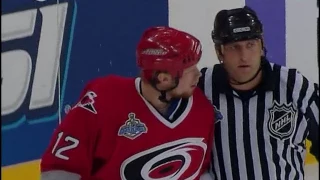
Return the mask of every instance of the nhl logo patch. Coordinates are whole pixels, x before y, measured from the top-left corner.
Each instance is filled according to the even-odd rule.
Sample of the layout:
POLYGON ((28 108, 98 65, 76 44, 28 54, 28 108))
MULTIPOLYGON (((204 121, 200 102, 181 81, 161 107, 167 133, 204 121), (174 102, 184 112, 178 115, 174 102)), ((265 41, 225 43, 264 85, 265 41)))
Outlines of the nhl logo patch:
POLYGON ((275 101, 272 107, 268 110, 269 114, 268 129, 272 137, 273 137, 280 140, 284 140, 289 138, 292 134, 295 128, 296 115, 296 111, 292 104, 292 103, 287 104, 285 103, 280 105, 280 104, 275 101))
POLYGON ((120 127, 118 131, 118 135, 126 137, 130 139, 134 139, 141 135, 143 133, 147 133, 147 128, 145 124, 143 123, 138 119, 136 117, 135 113, 129 113, 128 115, 128 119, 125 123, 125 124, 120 127))

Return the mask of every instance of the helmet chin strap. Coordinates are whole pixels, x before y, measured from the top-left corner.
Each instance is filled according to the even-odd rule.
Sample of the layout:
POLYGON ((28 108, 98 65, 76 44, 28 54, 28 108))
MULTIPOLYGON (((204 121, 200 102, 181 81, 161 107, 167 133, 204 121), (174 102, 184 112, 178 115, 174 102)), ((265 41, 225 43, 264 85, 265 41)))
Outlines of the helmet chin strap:
MULTIPOLYGON (((167 100, 167 92, 171 91, 177 87, 179 83, 179 79, 178 75, 175 79, 175 83, 174 86, 165 90, 160 90, 157 86, 158 82, 157 79, 154 79, 150 80, 150 83, 154 89, 155 87, 155 89, 160 92, 160 96, 158 98, 161 102, 169 104, 170 103, 172 99, 167 100)), ((158 74, 155 74, 155 76, 156 78, 158 74)))
POLYGON ((236 85, 241 85, 246 84, 250 82, 256 78, 261 70, 262 70, 262 66, 260 66, 260 67, 257 71, 253 77, 246 81, 242 82, 240 82, 232 78, 233 81, 230 81, 231 84, 236 85))
POLYGON ((160 101, 165 103, 168 104, 170 103, 171 99, 169 100, 168 101, 166 95, 167 91, 165 90, 160 91, 161 94, 158 98, 160 101))
POLYGON ((171 102, 172 98, 168 100, 166 96, 167 94, 167 92, 171 91, 177 87, 179 83, 179 79, 177 76, 175 79, 175 85, 172 87, 166 90, 159 90, 156 86, 155 84, 154 87, 154 88, 162 94, 157 98, 160 100, 160 101, 168 104, 171 102))

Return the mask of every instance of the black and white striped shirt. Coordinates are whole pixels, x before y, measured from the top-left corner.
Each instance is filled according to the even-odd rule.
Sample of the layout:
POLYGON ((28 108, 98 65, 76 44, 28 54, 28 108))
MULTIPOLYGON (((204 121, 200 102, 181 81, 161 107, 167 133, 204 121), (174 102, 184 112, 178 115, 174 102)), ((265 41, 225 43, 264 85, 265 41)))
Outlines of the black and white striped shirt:
POLYGON ((306 152, 306 138, 312 142, 311 152, 319 160, 319 90, 318 85, 310 82, 296 70, 274 64, 267 61, 263 61, 263 79, 261 84, 255 89, 249 92, 240 92, 232 89, 228 83, 226 73, 221 65, 215 65, 214 68, 203 68, 199 86, 205 93, 208 99, 213 103, 216 113, 215 133, 212 162, 212 167, 210 171, 214 179, 223 180, 304 180, 304 159, 306 152))

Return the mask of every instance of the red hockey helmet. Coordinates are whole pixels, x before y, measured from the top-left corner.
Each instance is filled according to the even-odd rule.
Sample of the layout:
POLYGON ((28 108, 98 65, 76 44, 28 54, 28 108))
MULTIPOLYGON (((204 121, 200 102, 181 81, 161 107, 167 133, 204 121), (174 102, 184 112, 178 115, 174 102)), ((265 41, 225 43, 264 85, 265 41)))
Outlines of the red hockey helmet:
POLYGON ((147 80, 152 80, 152 72, 158 71, 162 71, 170 73, 174 78, 180 78, 182 74, 183 70, 196 64, 197 64, 201 57, 202 51, 201 43, 198 39, 191 35, 185 32, 180 31, 176 29, 168 27, 153 27, 146 30, 143 34, 137 47, 136 51, 137 65, 141 68, 143 72, 142 76, 147 80))

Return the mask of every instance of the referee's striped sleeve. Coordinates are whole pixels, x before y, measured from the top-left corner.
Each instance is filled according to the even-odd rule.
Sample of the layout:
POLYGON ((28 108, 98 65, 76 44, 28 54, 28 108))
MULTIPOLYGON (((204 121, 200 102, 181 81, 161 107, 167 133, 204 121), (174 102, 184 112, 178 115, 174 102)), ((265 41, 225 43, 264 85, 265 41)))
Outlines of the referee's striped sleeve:
MULTIPOLYGON (((308 89, 311 95, 305 97, 305 101, 307 105, 305 111, 305 117, 308 121, 308 126, 309 132, 307 138, 311 141, 312 145, 311 143, 310 153, 314 155, 319 162, 319 150, 320 152, 319 145, 319 87, 317 84, 309 83, 309 85, 308 89)), ((305 78, 303 79, 307 81, 305 78)))

